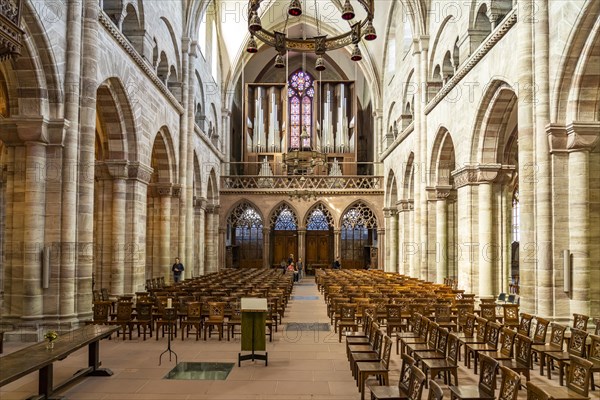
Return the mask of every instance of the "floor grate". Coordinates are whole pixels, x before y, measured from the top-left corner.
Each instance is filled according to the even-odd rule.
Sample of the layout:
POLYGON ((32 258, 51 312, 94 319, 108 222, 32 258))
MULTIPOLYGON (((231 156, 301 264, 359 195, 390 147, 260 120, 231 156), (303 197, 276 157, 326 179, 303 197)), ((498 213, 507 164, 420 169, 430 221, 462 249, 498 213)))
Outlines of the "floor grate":
POLYGON ((225 380, 233 368, 235 364, 231 363, 201 362, 181 362, 176 365, 163 379, 186 380, 225 380))

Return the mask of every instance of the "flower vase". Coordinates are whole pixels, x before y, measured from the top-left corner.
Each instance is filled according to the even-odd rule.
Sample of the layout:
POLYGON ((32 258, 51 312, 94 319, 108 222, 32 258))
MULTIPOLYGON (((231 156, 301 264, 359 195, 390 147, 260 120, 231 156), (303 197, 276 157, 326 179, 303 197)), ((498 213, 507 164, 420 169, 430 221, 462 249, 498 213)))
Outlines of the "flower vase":
POLYGON ((46 341, 46 349, 48 350, 52 350, 54 347, 54 341, 46 341))

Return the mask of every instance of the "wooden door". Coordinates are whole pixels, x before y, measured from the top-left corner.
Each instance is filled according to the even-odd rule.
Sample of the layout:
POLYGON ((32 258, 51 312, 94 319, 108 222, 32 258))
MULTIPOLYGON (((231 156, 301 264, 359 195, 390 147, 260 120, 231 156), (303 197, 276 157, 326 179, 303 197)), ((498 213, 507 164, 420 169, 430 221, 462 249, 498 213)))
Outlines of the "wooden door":
POLYGON ((331 231, 307 231, 306 236, 306 257, 305 264, 313 267, 314 268, 326 268, 330 267, 333 261, 333 235, 331 231))
POLYGON ((272 255, 271 264, 276 266, 280 264, 283 259, 287 262, 287 260, 290 254, 294 254, 294 259, 297 260, 297 231, 274 231, 272 233, 272 255))

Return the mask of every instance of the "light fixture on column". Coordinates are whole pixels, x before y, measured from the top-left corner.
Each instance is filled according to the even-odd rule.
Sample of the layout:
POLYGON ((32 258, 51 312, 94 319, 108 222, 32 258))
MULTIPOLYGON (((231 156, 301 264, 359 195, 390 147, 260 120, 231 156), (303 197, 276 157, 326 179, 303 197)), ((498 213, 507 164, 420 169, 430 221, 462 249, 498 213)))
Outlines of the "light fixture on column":
POLYGON ((254 36, 251 36, 249 43, 248 41, 247 52, 249 53, 253 53, 251 54, 258 52, 257 44, 255 38, 254 40, 254 36))
MULTIPOLYGON (((354 62, 362 59, 358 45, 363 37, 367 41, 375 40, 377 36, 373 23, 375 8, 375 1, 358 0, 366 12, 366 17, 351 25, 349 30, 339 35, 329 37, 320 33, 320 21, 318 10, 324 9, 322 4, 319 8, 315 0, 315 18, 317 30, 317 36, 310 38, 287 38, 287 25, 289 16, 296 17, 304 14, 302 8, 300 0, 291 0, 288 4, 288 11, 285 22, 284 33, 270 30, 262 26, 259 16, 260 6, 264 0, 248 0, 249 17, 248 28, 252 36, 277 50, 278 56, 288 51, 317 54, 315 68, 319 71, 325 70, 324 54, 328 51, 339 49, 352 45, 354 46, 351 58, 354 62)), ((355 18, 354 9, 350 0, 345 0, 341 16, 345 20, 351 20, 355 18)), ((254 47, 248 46, 247 51, 254 50, 254 47)), ((331 4, 332 9, 337 6, 335 4, 331 4)), ((277 66, 286 65, 283 63, 278 63, 277 66)), ((277 56, 275 61, 282 61, 277 56)))

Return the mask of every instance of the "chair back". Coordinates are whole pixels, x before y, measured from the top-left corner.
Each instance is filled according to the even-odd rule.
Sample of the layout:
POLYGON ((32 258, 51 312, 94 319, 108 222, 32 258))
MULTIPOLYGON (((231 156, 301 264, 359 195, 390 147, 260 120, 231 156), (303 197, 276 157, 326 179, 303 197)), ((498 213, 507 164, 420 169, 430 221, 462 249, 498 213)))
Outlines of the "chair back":
POLYGON ((418 313, 413 316, 411 320, 412 330, 415 334, 419 335, 422 327, 423 325, 423 318, 421 314, 418 313))
POLYGON ((502 337, 500 341, 500 353, 507 357, 512 357, 513 350, 513 346, 517 332, 507 327, 502 327, 502 337))
POLYGON ((225 310, 225 303, 221 302, 209 302, 208 305, 208 320, 212 322, 221 322, 224 320, 225 310))
POLYGON ((528 337, 517 333, 516 342, 516 350, 515 359, 517 363, 523 365, 530 366, 531 360, 531 352, 532 340, 528 337))
POLYGON ((417 366, 413 365, 411 368, 411 378, 408 393, 408 400, 420 400, 421 398, 425 380, 426 380, 426 376, 417 366))
POLYGON ((352 323, 356 321, 356 315, 357 305, 353 303, 344 303, 340 305, 340 318, 339 322, 350 322, 352 323))
POLYGON ((475 331, 475 325, 477 318, 472 312, 471 313, 467 313, 467 314, 464 325, 462 325, 463 327, 463 331, 466 337, 472 337, 475 331))
POLYGON ((596 318, 594 319, 595 327, 594 334, 596 335, 600 335, 600 318, 596 318))
POLYGON ((571 338, 570 338, 567 350, 570 354, 579 357, 584 357, 585 353, 586 341, 588 333, 582 330, 571 328, 571 338))
POLYGON ((530 314, 522 313, 521 312, 521 317, 518 328, 517 329, 517 333, 527 336, 529 336, 531 331, 531 323, 533 319, 534 316, 530 314))
POLYGON ((399 389, 405 393, 408 393, 409 388, 412 374, 411 375, 412 367, 416 361, 406 353, 401 354, 402 364, 399 379, 399 389))
POLYGON ((195 302, 188 302, 187 305, 187 318, 193 320, 197 320, 201 318, 202 310, 202 304, 203 303, 194 301, 195 302))
POLYGON ((551 331, 550 342, 549 344, 554 347, 562 349, 563 347, 564 334, 566 330, 566 326, 561 325, 557 323, 552 322, 551 325, 551 331))
MULTIPOLYGON (((469 314, 473 314, 474 308, 472 304, 458 304, 456 305, 457 315, 457 324, 462 327, 464 328, 465 325, 469 314)), ((475 316, 473 316, 474 320, 475 316)))
POLYGON ((94 302, 93 309, 93 323, 104 323, 108 322, 111 305, 111 301, 100 301, 94 302))
POLYGON ((458 337, 455 335, 450 333, 448 336, 448 351, 446 359, 449 364, 453 365, 457 365, 458 357, 459 346, 458 345, 458 337))
POLYGON ((93 302, 97 302, 102 301, 102 298, 100 292, 98 290, 94 290, 92 291, 93 297, 93 302))
POLYGON ((443 391, 439 384, 433 380, 431 378, 429 381, 429 387, 428 400, 442 400, 443 398, 443 391))
POLYGON ((422 320, 420 329, 419 334, 419 338, 425 341, 427 340, 428 334, 430 332, 432 321, 428 318, 424 317, 422 320))
POLYGON ((488 356, 484 353, 480 353, 479 355, 481 367, 479 377, 479 381, 478 385, 480 390, 484 392, 490 396, 494 396, 494 392, 496 388, 496 373, 499 363, 498 361, 488 356))
POLYGON ((527 400, 551 400, 550 396, 537 385, 533 383, 529 380, 526 385, 527 393, 527 400))
POLYGON ((436 321, 437 322, 446 322, 451 321, 452 317, 451 316, 451 305, 447 304, 439 304, 435 306, 434 307, 434 313, 436 321))
POLYGON ((101 288, 101 293, 102 301, 110 301, 108 290, 107 288, 101 288))
POLYGON ((575 392, 581 396, 587 397, 588 393, 593 364, 591 361, 576 356, 570 355, 570 366, 567 377, 566 384, 567 388, 575 392))
POLYGON ((438 338, 437 340, 436 351, 445 355, 447 349, 449 332, 448 329, 444 328, 439 328, 438 331, 438 338))
POLYGON ((517 400, 519 388, 520 388, 520 374, 504 366, 500 366, 501 373, 502 377, 499 395, 498 396, 498 400, 517 400))
POLYGON ((537 323, 535 330, 533 339, 534 343, 545 343, 547 333, 547 329, 549 325, 549 320, 540 317, 536 317, 537 323))
POLYGON ((389 336, 385 335, 383 335, 383 345, 381 355, 381 362, 383 365, 385 369, 389 369, 389 365, 391 357, 392 341, 392 340, 389 336))
POLYGON ((497 348, 498 342, 500 337, 500 333, 502 326, 499 324, 495 322, 488 322, 488 326, 486 343, 490 346, 496 348, 497 348))
POLYGON ((439 326, 437 323, 433 322, 430 325, 430 331, 429 336, 427 342, 428 347, 431 349, 435 349, 438 340, 439 326))
POLYGON ((519 305, 515 304, 503 304, 503 321, 505 325, 512 326, 520 326, 519 317, 519 305))
POLYGON ((137 321, 141 321, 145 322, 153 320, 152 319, 152 310, 153 304, 150 302, 137 302, 136 305, 136 317, 137 321))
POLYGON ((482 304, 484 303, 480 304, 481 317, 493 322, 496 321, 496 305, 492 303, 493 304, 482 304))
POLYGON ((399 304, 387 304, 386 307, 386 319, 388 323, 391 322, 400 322, 401 320, 401 314, 402 308, 403 306, 399 304))
POLYGON ((600 336, 596 335, 589 335, 591 339, 591 344, 589 349, 588 358, 591 361, 596 363, 600 363, 600 336))
POLYGON ((133 306, 131 302, 118 302, 117 305, 117 313, 116 320, 119 321, 127 321, 131 320, 132 314, 132 308, 133 306))
POLYGON ((581 330, 586 330, 589 318, 589 316, 581 314, 574 313, 573 316, 574 317, 573 322, 573 328, 581 330))
POLYGON ((478 317, 475 319, 477 320, 476 335, 477 339, 482 340, 480 341, 485 341, 487 337, 487 330, 488 320, 484 318, 478 317))

